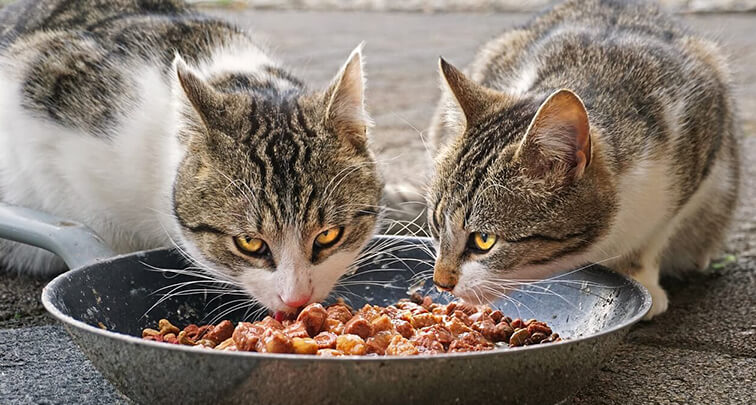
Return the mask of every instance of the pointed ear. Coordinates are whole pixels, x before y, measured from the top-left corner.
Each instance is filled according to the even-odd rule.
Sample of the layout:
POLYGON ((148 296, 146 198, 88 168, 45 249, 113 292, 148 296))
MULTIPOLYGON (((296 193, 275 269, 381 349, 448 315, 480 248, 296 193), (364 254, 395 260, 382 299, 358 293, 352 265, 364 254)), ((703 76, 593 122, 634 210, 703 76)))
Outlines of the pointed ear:
POLYGON ((439 69, 443 85, 448 91, 456 103, 456 105, 462 113, 467 123, 471 122, 488 111, 492 111, 496 104, 502 99, 502 95, 479 84, 466 77, 462 72, 452 65, 447 62, 443 58, 439 58, 439 69))
POLYGON ((534 173, 539 176, 557 175, 568 180, 576 180, 580 178, 591 162, 592 146, 588 117, 586 109, 580 98, 570 90, 562 89, 550 95, 542 104, 537 111, 521 143, 517 154, 534 173))
POLYGON ((179 85, 174 91, 179 98, 183 98, 191 107, 193 112, 197 114, 206 128, 209 128, 209 123, 223 111, 223 96, 216 91, 199 77, 192 69, 188 67, 180 55, 176 54, 173 64, 173 68, 176 74, 176 81, 179 85))
POLYGON ((360 43, 352 52, 349 58, 335 77, 325 93, 324 99, 326 106, 325 123, 327 127, 331 128, 340 136, 344 137, 351 143, 355 145, 365 145, 367 138, 367 128, 372 124, 370 118, 365 109, 365 76, 363 70, 363 63, 362 50, 364 43, 360 43))

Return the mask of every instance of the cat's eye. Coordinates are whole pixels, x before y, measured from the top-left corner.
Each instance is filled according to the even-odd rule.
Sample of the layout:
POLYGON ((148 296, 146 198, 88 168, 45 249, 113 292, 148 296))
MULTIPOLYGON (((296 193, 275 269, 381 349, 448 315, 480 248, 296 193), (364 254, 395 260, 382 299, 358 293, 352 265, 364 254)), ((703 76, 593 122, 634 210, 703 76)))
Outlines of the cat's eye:
POLYGON ((341 236, 343 232, 343 227, 332 227, 318 234, 315 239, 314 243, 315 247, 322 249, 332 246, 337 243, 341 236))
POLYGON ((258 256, 262 256, 267 253, 268 249, 266 242, 259 238, 253 238, 246 235, 240 235, 233 238, 236 246, 239 250, 241 252, 248 255, 258 256))
POLYGON ((475 232, 470 235, 470 239, 469 246, 474 250, 481 252, 486 252, 492 248, 497 241, 497 237, 496 235, 483 232, 475 232))

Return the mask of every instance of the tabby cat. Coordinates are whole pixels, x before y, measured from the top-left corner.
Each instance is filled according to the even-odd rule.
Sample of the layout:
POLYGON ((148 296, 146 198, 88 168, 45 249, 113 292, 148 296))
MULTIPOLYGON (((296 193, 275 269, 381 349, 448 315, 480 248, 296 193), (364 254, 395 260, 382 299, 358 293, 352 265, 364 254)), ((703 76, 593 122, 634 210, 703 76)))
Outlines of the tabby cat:
POLYGON ((715 44, 696 35, 649 3, 613 0, 574 0, 563 3, 487 43, 464 74, 442 59, 439 66, 446 91, 432 125, 432 136, 439 149, 436 169, 428 199, 430 227, 439 247, 433 278, 437 286, 472 300, 489 300, 504 292, 512 280, 539 279, 564 269, 596 261, 630 275, 649 289, 654 302, 647 319, 666 311, 668 298, 659 284, 660 272, 672 274, 705 269, 723 238, 736 201, 739 179, 739 165, 734 108, 725 58, 715 44))
MULTIPOLYGON (((177 0, 88 0, 84 1, 34 0, 13 3, 1 9, 0 103, 0 201, 33 208, 85 223, 119 253, 172 245, 172 241, 215 277, 238 285, 270 309, 287 312, 307 303, 324 299, 374 233, 383 184, 368 146, 361 47, 354 51, 325 91, 313 92, 266 53, 250 34, 226 22, 200 15, 177 0)), ((43 275, 64 270, 64 264, 50 253, 18 244, 0 241, 0 266, 16 271, 43 275)))

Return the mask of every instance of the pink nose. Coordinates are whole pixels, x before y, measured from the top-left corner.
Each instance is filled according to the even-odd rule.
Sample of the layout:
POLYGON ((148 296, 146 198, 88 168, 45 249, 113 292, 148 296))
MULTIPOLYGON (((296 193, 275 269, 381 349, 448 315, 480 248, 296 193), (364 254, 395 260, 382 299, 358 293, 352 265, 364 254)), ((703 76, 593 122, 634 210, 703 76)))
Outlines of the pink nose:
POLYGON ((308 303, 311 298, 311 295, 305 295, 297 297, 296 297, 289 299, 282 299, 285 305, 295 308, 297 308, 304 305, 304 304, 308 303))

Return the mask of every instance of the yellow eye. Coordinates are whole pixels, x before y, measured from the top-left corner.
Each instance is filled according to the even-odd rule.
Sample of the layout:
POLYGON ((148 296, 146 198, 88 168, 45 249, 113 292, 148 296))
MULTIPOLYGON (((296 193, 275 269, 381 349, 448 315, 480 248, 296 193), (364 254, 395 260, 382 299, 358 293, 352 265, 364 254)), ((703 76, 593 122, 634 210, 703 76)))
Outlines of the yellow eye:
POLYGON ((473 248, 480 251, 487 251, 491 249, 495 243, 497 239, 496 235, 480 232, 474 232, 471 236, 473 248))
POLYGON ((248 236, 244 235, 240 235, 233 238, 237 248, 243 253, 253 255, 262 255, 267 252, 267 245, 262 239, 256 238, 252 238, 248 236))
POLYGON ((325 248, 334 245, 339 239, 344 229, 340 227, 333 227, 318 234, 315 239, 315 246, 319 248, 325 248))

